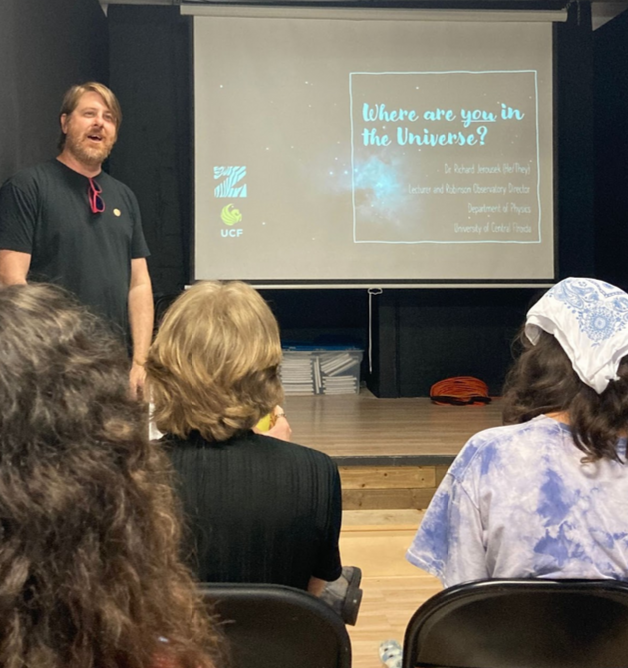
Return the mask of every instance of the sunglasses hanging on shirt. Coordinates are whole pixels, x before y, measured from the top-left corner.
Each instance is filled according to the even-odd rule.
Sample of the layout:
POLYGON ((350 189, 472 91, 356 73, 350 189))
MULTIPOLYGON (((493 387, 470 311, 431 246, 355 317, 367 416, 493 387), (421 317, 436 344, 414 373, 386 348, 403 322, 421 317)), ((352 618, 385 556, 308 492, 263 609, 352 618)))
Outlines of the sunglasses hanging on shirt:
POLYGON ((89 185, 88 194, 91 212, 95 214, 105 212, 105 204, 101 195, 102 189, 98 183, 93 178, 89 178, 89 185))

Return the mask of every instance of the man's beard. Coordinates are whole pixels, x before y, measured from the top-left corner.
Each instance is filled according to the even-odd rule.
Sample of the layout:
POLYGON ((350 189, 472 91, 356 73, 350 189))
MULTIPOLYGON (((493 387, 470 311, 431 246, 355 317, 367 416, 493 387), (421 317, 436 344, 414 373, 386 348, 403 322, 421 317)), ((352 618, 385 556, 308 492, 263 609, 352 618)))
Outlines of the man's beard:
POLYGON ((65 146, 69 152, 75 156, 79 162, 95 167, 101 165, 104 160, 108 157, 113 147, 113 142, 107 139, 102 139, 100 144, 92 145, 88 145, 89 140, 85 135, 77 140, 70 132, 66 136, 65 146))

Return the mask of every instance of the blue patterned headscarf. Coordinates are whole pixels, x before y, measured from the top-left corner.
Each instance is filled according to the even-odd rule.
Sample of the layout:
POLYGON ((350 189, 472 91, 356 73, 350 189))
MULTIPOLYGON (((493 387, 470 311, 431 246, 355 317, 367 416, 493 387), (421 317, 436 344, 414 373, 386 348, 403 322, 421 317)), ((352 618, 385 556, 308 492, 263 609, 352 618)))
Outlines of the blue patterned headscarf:
POLYGON ((617 372, 621 358, 628 353, 628 294, 614 286, 598 280, 586 278, 567 278, 553 286, 529 311, 526 319, 525 332, 531 343, 536 344, 542 330, 554 335, 570 359, 574 370, 582 381, 600 394, 607 388, 609 381, 618 379, 617 372))

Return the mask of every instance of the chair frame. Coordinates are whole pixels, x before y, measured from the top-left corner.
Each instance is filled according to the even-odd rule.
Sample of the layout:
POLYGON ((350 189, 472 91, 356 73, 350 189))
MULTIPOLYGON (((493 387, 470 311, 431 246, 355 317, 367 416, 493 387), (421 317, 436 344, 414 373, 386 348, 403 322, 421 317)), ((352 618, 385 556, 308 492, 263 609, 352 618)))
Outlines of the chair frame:
MULTIPOLYGON (((304 591, 283 585, 236 583, 204 583, 199 586, 203 597, 220 615, 221 601, 227 606, 231 603, 256 606, 262 614, 266 605, 272 608, 283 606, 291 610, 291 624, 302 616, 304 621, 315 620, 327 628, 326 634, 320 641, 334 639, 338 646, 337 659, 333 665, 320 666, 320 668, 351 668, 352 655, 350 639, 343 620, 332 608, 314 596, 304 591)), ((306 665, 302 659, 295 658, 293 666, 306 665)), ((227 622, 224 627, 225 634, 229 639, 229 627, 227 622)), ((303 653, 307 653, 307 647, 303 647, 303 653)), ((278 639, 282 629, 278 628, 278 639)), ((260 662, 255 665, 268 665, 260 662)), ((237 667, 235 668, 248 668, 248 666, 237 667)), ((238 623, 237 617, 233 622, 238 623)))
MULTIPOLYGON (((554 593, 567 594, 593 595, 597 598, 619 600, 628 608, 628 583, 611 579, 599 580, 567 579, 561 580, 537 579, 503 579, 481 580, 454 586, 438 593, 419 607, 410 620, 406 629, 403 648, 402 668, 410 668, 434 666, 441 668, 450 668, 446 664, 418 662, 414 659, 419 655, 420 635, 444 607, 453 608, 458 604, 462 605, 482 597, 489 597, 496 599, 519 593, 541 593, 550 594, 554 593)), ((625 665, 628 666, 628 657, 625 665)))

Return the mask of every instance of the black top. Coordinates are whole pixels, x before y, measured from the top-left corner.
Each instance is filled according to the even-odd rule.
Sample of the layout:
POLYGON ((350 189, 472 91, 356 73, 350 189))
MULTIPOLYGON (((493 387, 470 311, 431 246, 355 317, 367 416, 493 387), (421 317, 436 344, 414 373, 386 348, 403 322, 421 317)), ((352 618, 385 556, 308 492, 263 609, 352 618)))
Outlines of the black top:
POLYGON ((179 490, 191 532, 190 563, 202 582, 222 582, 276 583, 306 589, 311 576, 330 581, 339 577, 341 573, 338 543, 341 521, 341 495, 338 469, 326 454, 305 447, 249 432, 220 443, 208 443, 196 431, 186 441, 170 436, 163 437, 179 479, 179 490))
POLYGON ((129 188, 103 171, 95 179, 101 189, 106 211, 95 214, 91 212, 88 196, 89 180, 57 160, 52 160, 18 172, 0 188, 0 248, 32 254, 28 280, 56 283, 69 290, 94 311, 128 332, 128 294, 131 276, 131 259, 145 257, 149 254, 143 235, 137 199, 129 188))

